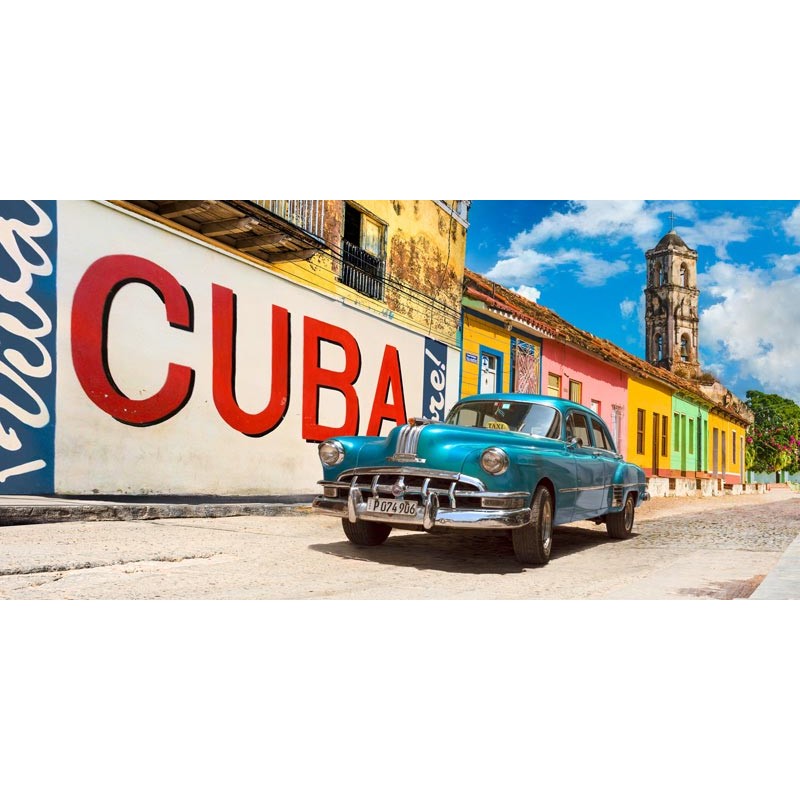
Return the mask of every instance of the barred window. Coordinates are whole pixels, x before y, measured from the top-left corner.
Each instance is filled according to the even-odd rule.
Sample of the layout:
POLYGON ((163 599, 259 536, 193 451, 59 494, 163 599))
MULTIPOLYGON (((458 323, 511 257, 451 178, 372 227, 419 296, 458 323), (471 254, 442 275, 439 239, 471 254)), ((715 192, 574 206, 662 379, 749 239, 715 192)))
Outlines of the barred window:
POLYGON ((342 245, 342 269, 338 280, 360 293, 379 300, 383 300, 385 281, 385 249, 386 227, 351 204, 345 203, 344 226, 342 245))

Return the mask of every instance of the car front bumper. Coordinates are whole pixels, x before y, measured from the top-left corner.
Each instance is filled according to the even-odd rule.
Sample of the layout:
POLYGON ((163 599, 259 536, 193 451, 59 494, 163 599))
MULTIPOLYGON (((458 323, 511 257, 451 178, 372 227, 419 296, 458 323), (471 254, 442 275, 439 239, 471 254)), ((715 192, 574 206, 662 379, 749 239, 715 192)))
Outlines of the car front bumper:
MULTIPOLYGON (((424 495, 414 515, 389 514, 367 511, 367 503, 359 487, 351 486, 344 497, 332 498, 319 495, 312 503, 312 508, 316 511, 349 519, 353 523, 362 520, 413 528, 429 531, 435 528, 454 528, 505 529, 523 526, 530 521, 530 507, 507 509, 483 508, 460 509, 443 506, 437 493, 432 491, 424 495)), ((502 500, 517 501, 530 498, 527 493, 500 493, 476 492, 472 494, 476 498, 484 497, 494 502, 502 500)))

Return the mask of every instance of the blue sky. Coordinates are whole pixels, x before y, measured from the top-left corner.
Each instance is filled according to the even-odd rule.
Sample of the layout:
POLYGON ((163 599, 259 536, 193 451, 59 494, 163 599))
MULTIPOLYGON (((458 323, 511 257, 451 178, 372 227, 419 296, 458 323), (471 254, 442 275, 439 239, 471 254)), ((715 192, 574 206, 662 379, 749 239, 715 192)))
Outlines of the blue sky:
POLYGON ((645 253, 670 229, 670 212, 675 214, 674 228, 690 248, 698 250, 700 362, 704 369, 712 372, 743 400, 747 388, 776 393, 800 402, 800 205, 797 201, 518 201, 472 201, 467 239, 467 267, 548 307, 575 325, 610 340, 643 359, 644 355, 643 291, 645 286, 645 253))

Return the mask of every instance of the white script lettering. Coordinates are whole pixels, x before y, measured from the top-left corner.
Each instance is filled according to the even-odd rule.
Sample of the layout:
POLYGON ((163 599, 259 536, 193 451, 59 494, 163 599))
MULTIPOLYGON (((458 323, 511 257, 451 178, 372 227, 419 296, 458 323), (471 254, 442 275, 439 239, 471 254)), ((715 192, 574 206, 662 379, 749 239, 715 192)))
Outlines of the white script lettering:
MULTIPOLYGON (((33 428, 42 428, 50 422, 50 412, 45 402, 27 379, 41 379, 49 376, 53 371, 52 357, 40 340, 52 332, 54 324, 39 303, 30 296, 34 275, 45 276, 52 274, 53 266, 46 252, 35 240, 52 233, 53 222, 40 207, 29 201, 28 205, 37 214, 37 220, 31 224, 15 219, 0 218, 0 244, 18 270, 18 275, 12 275, 10 280, 0 277, 0 294, 7 302, 16 304, 28 312, 25 318, 34 317, 37 323, 31 328, 12 313, 0 313, 0 333, 5 343, 8 335, 24 340, 34 347, 39 356, 37 363, 32 363, 19 349, 5 348, 0 361, 0 380, 7 379, 29 397, 36 409, 25 408, 7 397, 0 382, 0 409, 7 410, 18 422, 33 428), (32 253, 35 259, 31 261, 26 253, 32 253), (25 243, 25 251, 20 247, 20 242, 25 243)), ((15 428, 5 428, 0 422, 0 448, 15 452, 23 446, 15 428)), ((38 459, 3 470, 0 474, 0 482, 4 482, 7 477, 41 469, 47 465, 45 461, 38 459)))

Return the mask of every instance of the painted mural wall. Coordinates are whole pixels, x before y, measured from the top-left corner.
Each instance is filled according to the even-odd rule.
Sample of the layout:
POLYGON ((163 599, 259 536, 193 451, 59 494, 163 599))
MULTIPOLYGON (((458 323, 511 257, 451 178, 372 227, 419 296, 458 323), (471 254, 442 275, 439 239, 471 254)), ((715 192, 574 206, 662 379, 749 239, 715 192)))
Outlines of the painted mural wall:
POLYGON ((315 443, 331 435, 382 434, 411 415, 440 416, 457 400, 459 353, 451 346, 259 268, 249 262, 103 202, 0 203, 2 257, 0 322, 5 345, 0 366, 0 420, 1 492, 17 494, 311 494, 320 475, 315 443))
POLYGON ((57 258, 58 233, 56 203, 52 201, 25 202, 1 201, 0 206, 0 380, 0 493, 20 493, 23 486, 31 493, 52 492, 54 463, 54 436, 56 420, 56 371, 55 342, 57 323, 55 263, 57 258))

